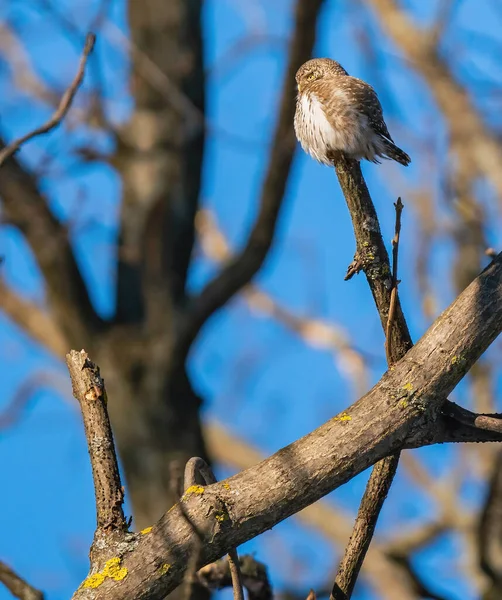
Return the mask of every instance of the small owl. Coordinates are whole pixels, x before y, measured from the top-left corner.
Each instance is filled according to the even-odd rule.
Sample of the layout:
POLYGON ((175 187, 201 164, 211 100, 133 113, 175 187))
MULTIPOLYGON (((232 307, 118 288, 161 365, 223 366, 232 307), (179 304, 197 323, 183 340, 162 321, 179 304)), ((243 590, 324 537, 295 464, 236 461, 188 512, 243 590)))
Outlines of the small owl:
POLYGON ((337 153, 343 152, 347 157, 357 160, 365 159, 378 164, 379 158, 392 159, 407 167, 411 161, 410 157, 394 144, 383 117, 382 108, 374 89, 364 81, 350 76, 338 62, 327 58, 309 60, 300 67, 296 74, 298 92, 294 124, 296 136, 304 150, 319 162, 332 166, 337 153))

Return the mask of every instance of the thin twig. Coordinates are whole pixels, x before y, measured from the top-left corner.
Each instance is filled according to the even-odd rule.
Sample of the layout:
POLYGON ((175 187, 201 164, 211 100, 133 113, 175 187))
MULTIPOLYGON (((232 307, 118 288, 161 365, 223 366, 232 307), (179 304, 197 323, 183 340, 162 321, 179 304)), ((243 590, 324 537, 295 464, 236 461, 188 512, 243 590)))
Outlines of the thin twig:
MULTIPOLYGON (((185 490, 197 484, 197 475, 204 481, 205 485, 210 485, 216 483, 216 478, 212 470, 202 458, 198 457, 193 457, 186 464, 184 476, 184 482, 185 490)), ((242 577, 240 569, 238 553, 236 549, 232 548, 228 553, 228 562, 231 575, 234 598, 234 600, 244 600, 242 577)), ((197 567, 197 561, 194 561, 194 566, 197 567)))
POLYGON ((0 561, 0 580, 13 595, 21 600, 43 600, 44 596, 42 592, 33 587, 17 574, 8 566, 4 562, 0 561))
POLYGON ((94 47, 96 36, 92 33, 87 33, 85 44, 76 76, 63 95, 57 109, 46 123, 19 138, 6 146, 0 153, 0 168, 6 160, 17 152, 22 145, 35 137, 49 132, 60 124, 69 110, 76 94, 83 80, 86 66, 88 58, 94 47))
POLYGON ((401 227, 401 215, 404 207, 400 197, 395 204, 395 234, 392 243, 393 267, 392 278, 392 285, 389 310, 386 328, 386 334, 385 347, 388 366, 391 366, 393 362, 392 358, 391 333, 394 322, 397 304, 398 280, 398 261, 399 243, 401 227))
MULTIPOLYGON (((242 583, 248 593, 249 600, 273 600, 273 594, 266 566, 250 555, 243 555, 239 557, 239 564, 242 577, 242 583)), ((233 585, 230 565, 229 561, 224 558, 209 564, 201 568, 197 573, 197 581, 203 585, 208 589, 214 591, 233 585)))

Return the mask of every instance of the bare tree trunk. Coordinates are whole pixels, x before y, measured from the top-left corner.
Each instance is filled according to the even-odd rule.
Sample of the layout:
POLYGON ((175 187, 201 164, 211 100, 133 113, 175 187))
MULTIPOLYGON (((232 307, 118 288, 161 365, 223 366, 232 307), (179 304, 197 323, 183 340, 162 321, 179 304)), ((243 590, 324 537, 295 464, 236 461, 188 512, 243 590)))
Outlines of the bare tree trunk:
POLYGON ((128 10, 131 39, 132 72, 130 85, 135 105, 129 121, 120 133, 113 162, 122 177, 123 193, 119 235, 116 321, 100 353, 100 360, 109 364, 109 386, 114 400, 109 408, 133 506, 136 528, 146 527, 155 521, 169 505, 177 501, 180 490, 177 482, 187 460, 193 455, 207 458, 202 438, 199 417, 200 400, 194 392, 182 366, 173 371, 170 367, 177 312, 182 308, 185 297, 185 282, 194 239, 194 215, 198 204, 204 140, 203 114, 204 104, 204 80, 201 27, 201 0, 148 0, 144 2, 129 2, 128 10))

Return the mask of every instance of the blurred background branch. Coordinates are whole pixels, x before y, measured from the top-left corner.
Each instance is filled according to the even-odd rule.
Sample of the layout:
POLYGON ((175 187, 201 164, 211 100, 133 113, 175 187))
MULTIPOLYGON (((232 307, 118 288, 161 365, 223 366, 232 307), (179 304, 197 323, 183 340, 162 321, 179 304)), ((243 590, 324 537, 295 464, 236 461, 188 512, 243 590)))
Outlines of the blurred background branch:
MULTIPOLYGON (((399 292, 413 337, 418 338, 437 315, 488 263, 487 248, 501 249, 501 117, 502 78, 497 59, 502 48, 502 12, 497 1, 465 0, 461 3, 382 0, 303 2, 279 0, 273 12, 267 0, 78 1, 70 8, 60 0, 8 2, 0 10, 0 126, 4 146, 51 117, 76 69, 87 30, 99 37, 81 89, 61 127, 24 148, 0 168, 1 236, 0 294, 3 395, 0 401, 0 450, 7 492, 1 496, 5 523, 0 549, 3 559, 51 598, 67 597, 87 571, 87 553, 93 528, 90 476, 83 437, 60 360, 71 347, 86 347, 107 375, 111 416, 135 530, 146 528, 179 496, 184 463, 192 455, 211 460, 219 478, 252 464, 321 423, 367 390, 386 368, 382 337, 369 294, 358 277, 347 286, 342 280, 353 249, 350 226, 334 175, 302 157, 294 158, 290 115, 296 94, 290 72, 311 53, 338 59, 350 73, 371 82, 378 92, 392 133, 414 158, 405 174, 389 164, 362 166, 378 212, 387 249, 393 232, 393 200, 400 195, 407 201, 402 225, 407 237, 399 261, 407 273, 399 292), (209 296, 214 283, 228 276, 221 295, 209 296)), ((500 595, 498 482, 502 463, 496 445, 457 444, 403 452, 403 460, 353 596, 359 599, 496 598, 500 595)), ((365 476, 268 533, 245 549, 268 566, 276 595, 305 599, 310 588, 328 594, 340 552, 347 542, 365 476)), ((495 344, 451 398, 467 410, 466 421, 500 411, 500 345, 495 344)), ((436 433, 444 439, 499 435, 443 416, 436 433)))

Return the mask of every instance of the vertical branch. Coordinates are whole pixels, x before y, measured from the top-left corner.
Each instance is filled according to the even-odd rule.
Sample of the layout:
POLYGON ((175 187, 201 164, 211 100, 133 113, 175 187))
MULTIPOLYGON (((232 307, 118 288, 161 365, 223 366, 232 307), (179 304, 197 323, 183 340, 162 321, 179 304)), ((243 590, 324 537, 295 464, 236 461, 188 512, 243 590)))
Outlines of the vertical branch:
MULTIPOLYGON (((184 483, 185 491, 191 488, 197 484, 198 477, 203 481, 205 485, 210 485, 216 483, 216 478, 212 470, 202 458, 198 457, 192 457, 186 464, 184 476, 184 483)), ((233 590, 234 600, 244 600, 243 587, 243 581, 240 566, 239 559, 236 548, 231 548, 228 553, 228 562, 233 590)), ((195 556, 193 562, 194 569, 196 568, 199 556, 195 556)), ((201 549, 199 544, 199 550, 201 549)))
MULTIPOLYGON (((349 267, 346 279, 350 279, 356 272, 364 271, 375 302, 386 337, 386 354, 389 365, 401 359, 412 346, 411 337, 402 311, 397 293, 397 265, 402 206, 400 198, 396 204, 396 223, 393 250, 394 263, 392 276, 387 251, 384 244, 376 211, 358 163, 341 156, 335 164, 337 176, 349 209, 354 229, 357 247, 353 263, 349 267)), ((348 600, 351 596, 363 562, 370 544, 380 512, 389 490, 396 472, 399 460, 399 451, 377 463, 373 469, 360 505, 352 535, 347 546, 338 571, 331 594, 331 600, 348 600)))
POLYGON ((398 282, 398 261, 399 243, 401 227, 401 215, 404 207, 400 198, 399 197, 395 205, 396 216, 395 227, 395 234, 392 243, 393 252, 392 275, 392 284, 390 301, 389 312, 385 334, 386 338, 385 343, 386 356, 388 365, 391 366, 393 362, 392 359, 391 333, 396 310, 398 282))
POLYGON ((127 526, 122 507, 124 499, 124 493, 121 483, 110 423, 107 410, 107 398, 104 383, 98 367, 90 361, 87 353, 83 350, 79 352, 72 350, 66 357, 66 361, 72 381, 73 393, 80 404, 93 474, 96 501, 97 521, 97 532, 108 533, 125 531, 127 526))
MULTIPOLYGON (((390 306, 392 283, 389 257, 381 233, 380 226, 376 211, 358 163, 341 156, 336 165, 336 173, 346 201, 352 221, 356 242, 356 251, 354 260, 348 268, 346 279, 350 279, 354 275, 362 270, 365 274, 376 305, 384 332, 386 331, 390 306)), ((412 346, 411 337, 398 298, 396 302, 394 319, 396 324, 391 333, 392 362, 398 362, 412 346)))

